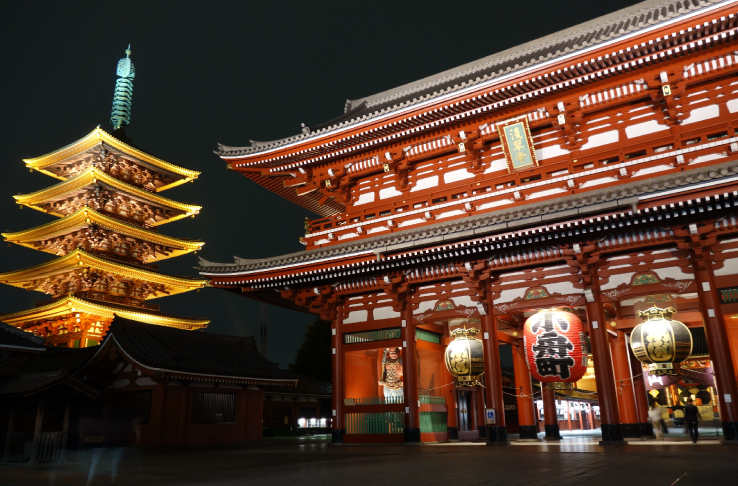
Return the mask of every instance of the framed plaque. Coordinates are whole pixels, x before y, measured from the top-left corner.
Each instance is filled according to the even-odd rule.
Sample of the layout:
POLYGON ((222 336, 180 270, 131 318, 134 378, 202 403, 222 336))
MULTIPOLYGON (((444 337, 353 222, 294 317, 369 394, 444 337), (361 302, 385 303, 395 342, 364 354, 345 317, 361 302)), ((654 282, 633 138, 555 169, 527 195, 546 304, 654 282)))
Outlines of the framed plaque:
POLYGON ((523 116, 512 119, 496 124, 504 154, 507 162, 509 172, 537 167, 538 163, 528 123, 527 116, 523 116))

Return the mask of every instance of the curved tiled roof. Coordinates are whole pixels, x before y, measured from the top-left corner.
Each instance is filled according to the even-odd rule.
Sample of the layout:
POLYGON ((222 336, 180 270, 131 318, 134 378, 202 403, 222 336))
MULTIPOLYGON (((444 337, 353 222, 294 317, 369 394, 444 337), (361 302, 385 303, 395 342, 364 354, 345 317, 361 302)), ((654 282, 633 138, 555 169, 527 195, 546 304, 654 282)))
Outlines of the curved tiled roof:
POLYGON ((300 134, 279 140, 264 142, 251 141, 251 145, 244 147, 231 147, 220 144, 216 154, 227 157, 247 156, 293 143, 303 141, 408 107, 420 106, 430 101, 436 101, 449 95, 477 88, 491 81, 549 61, 556 60, 630 33, 663 23, 687 13, 708 8, 713 5, 731 3, 731 0, 647 0, 637 4, 523 44, 414 82, 356 100, 347 100, 343 114, 334 119, 305 130, 300 134))
POLYGON ((278 365, 266 359, 255 349, 253 338, 221 335, 209 333, 200 333, 158 326, 151 326, 117 316, 111 325, 109 339, 113 339, 125 354, 146 368, 167 373, 215 378, 254 381, 264 380, 277 384, 294 385, 297 381, 297 376, 287 371, 279 369, 278 365))
POLYGON ((200 266, 196 268, 201 275, 239 273, 270 269, 286 265, 295 265, 364 252, 382 252, 419 247, 481 235, 486 235, 553 221, 562 217, 572 217, 630 205, 638 200, 638 196, 652 193, 668 188, 687 186, 699 181, 717 180, 738 174, 738 161, 734 160, 722 164, 693 169, 686 173, 678 173, 656 177, 643 181, 626 183, 616 187, 572 195, 448 221, 395 232, 391 234, 366 238, 350 242, 268 258, 248 260, 238 259, 233 263, 216 263, 200 258, 200 266))

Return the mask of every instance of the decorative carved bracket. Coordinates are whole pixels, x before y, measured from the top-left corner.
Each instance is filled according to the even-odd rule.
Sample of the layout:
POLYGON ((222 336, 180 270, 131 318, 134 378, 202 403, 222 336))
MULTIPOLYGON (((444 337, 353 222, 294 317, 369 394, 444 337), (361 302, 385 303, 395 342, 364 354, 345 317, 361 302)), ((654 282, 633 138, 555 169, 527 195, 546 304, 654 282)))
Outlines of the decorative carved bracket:
POLYGON ((333 321, 337 318, 337 308, 341 301, 337 294, 332 286, 324 286, 320 287, 295 289, 289 288, 280 289, 280 295, 284 298, 291 300, 297 305, 305 308, 310 312, 319 315, 322 320, 333 321))
POLYGON ((406 309, 408 298, 412 291, 404 275, 400 274, 394 275, 385 275, 382 280, 378 281, 380 287, 392 300, 392 307, 395 312, 402 312, 406 309))
POLYGON ((553 127, 563 132, 564 143, 560 146, 565 149, 572 150, 581 148, 581 145, 587 141, 586 137, 582 136, 580 127, 583 117, 583 113, 579 100, 577 101, 560 101, 555 106, 545 107, 549 113, 557 113, 556 117, 553 121, 553 127))

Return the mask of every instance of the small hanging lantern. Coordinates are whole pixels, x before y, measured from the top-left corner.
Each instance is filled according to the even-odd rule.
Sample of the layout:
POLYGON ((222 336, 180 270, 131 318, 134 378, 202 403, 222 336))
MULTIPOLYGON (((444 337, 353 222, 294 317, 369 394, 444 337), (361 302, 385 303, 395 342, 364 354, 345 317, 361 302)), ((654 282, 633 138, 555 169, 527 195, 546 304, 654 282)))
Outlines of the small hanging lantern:
POLYGON ((692 337, 687 325, 671 319, 672 315, 676 313, 676 309, 670 307, 663 309, 654 306, 644 311, 640 311, 636 314, 644 321, 633 329, 630 339, 630 344, 636 358, 642 362, 648 364, 649 375, 680 375, 682 370, 673 366, 688 358, 692 350, 692 337))
POLYGON ((480 330, 473 328, 457 328, 450 333, 455 339, 447 347, 445 351, 445 363, 448 370, 457 380, 458 384, 463 384, 471 386, 476 385, 481 385, 481 376, 484 372, 483 345, 476 337, 480 330))
POLYGON ((588 359, 586 348, 586 338, 581 320, 574 313, 558 310, 546 310, 530 317, 526 320, 524 328, 524 345, 526 353, 526 361, 532 376, 540 382, 550 384, 548 388, 566 388, 572 385, 562 385, 575 382, 581 379, 586 372, 588 359))

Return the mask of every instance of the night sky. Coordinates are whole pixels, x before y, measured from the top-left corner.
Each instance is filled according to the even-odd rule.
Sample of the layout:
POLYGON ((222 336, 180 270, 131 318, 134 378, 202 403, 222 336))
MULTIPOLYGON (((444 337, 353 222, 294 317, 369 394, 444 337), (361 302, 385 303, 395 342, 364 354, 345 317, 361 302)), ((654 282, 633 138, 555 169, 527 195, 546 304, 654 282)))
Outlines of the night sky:
MULTIPOLYGON (((0 26, 0 143, 2 170, 0 177, 0 231, 19 231, 50 221, 54 217, 26 208, 19 211, 11 196, 31 192, 56 184, 56 179, 26 169, 22 159, 43 155, 80 139, 99 124, 110 132, 109 118, 117 62, 130 42, 136 71, 131 125, 126 132, 136 146, 169 162, 202 172, 198 181, 166 191, 163 196, 204 207, 199 216, 161 226, 161 233, 206 241, 201 256, 211 261, 232 262, 232 257, 257 258, 299 251, 304 218, 316 216, 228 170, 213 152, 218 142, 234 146, 248 145, 249 139, 272 140, 300 133, 300 124, 317 124, 341 115, 346 99, 356 99, 425 77, 636 3, 632 1, 595 2, 590 0, 540 1, 438 2, 302 2, 188 1, 4 2, 0 26)), ((158 300, 164 313, 211 318, 208 332, 258 337, 258 303, 221 290, 206 289, 158 300)), ((268 359, 285 364, 292 361, 311 315, 269 307, 268 359)), ((0 247, 0 272, 49 261, 54 256, 15 245, 0 247)), ((48 296, 0 285, 0 314, 23 310, 48 296)), ((196 276, 197 257, 192 254, 160 262, 163 273, 196 276)))

